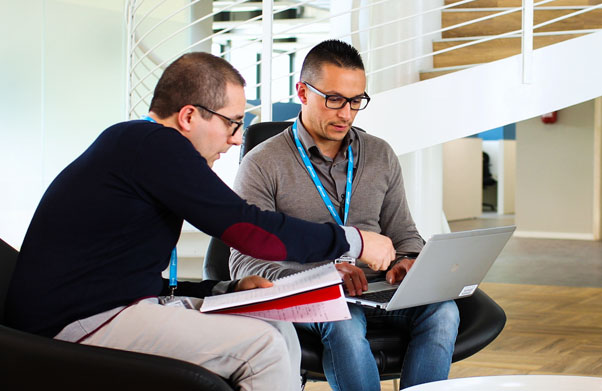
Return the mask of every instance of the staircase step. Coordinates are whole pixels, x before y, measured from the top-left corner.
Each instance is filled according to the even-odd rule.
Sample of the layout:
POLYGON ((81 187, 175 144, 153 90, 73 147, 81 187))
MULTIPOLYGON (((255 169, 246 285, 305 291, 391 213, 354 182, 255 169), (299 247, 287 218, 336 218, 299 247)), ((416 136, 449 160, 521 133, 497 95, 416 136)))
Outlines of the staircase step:
MULTIPOLYGON (((505 37, 468 46, 435 55, 433 59, 433 67, 438 68, 489 62, 512 56, 521 53, 521 37, 505 37)), ((542 35, 534 36, 533 48, 536 49, 583 35, 587 33, 578 32, 580 33, 566 34, 542 35)), ((451 39, 433 42, 433 48, 434 52, 470 42, 475 41, 477 37, 474 39, 451 39)))
MULTIPOLYGON (((522 20, 521 11, 510 13, 443 32, 441 37, 448 38, 495 35, 521 29, 522 20)), ((535 32, 570 31, 574 30, 597 29, 602 28, 602 9, 597 9, 581 14, 547 25, 535 30, 535 32)), ((492 9, 475 8, 462 10, 443 10, 442 15, 442 28, 448 27, 504 11, 504 8, 492 9)), ((580 7, 565 8, 542 7, 534 10, 534 25, 580 10, 580 7)))
POLYGON ((454 72, 468 68, 480 64, 471 64, 469 65, 457 66, 438 68, 431 69, 420 72, 419 77, 420 77, 420 81, 429 79, 433 78, 454 72))
MULTIPOLYGON (((482 8, 505 7, 518 7, 522 6, 522 0, 476 0, 472 2, 459 5, 456 8, 482 8)), ((557 0, 550 3, 547 3, 546 6, 588 6, 601 4, 602 0, 557 0)), ((463 0, 445 0, 445 5, 456 3, 463 0)))

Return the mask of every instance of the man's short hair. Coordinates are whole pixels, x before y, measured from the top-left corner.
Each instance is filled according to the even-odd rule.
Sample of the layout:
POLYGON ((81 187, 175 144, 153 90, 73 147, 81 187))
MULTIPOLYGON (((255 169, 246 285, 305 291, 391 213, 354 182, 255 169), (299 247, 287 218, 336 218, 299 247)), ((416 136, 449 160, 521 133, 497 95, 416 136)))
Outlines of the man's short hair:
POLYGON ((359 69, 364 70, 364 65, 361 57, 358 51, 352 46, 342 41, 333 39, 324 41, 320 43, 311 49, 305 58, 302 67, 300 77, 300 81, 315 82, 321 77, 321 69, 324 64, 331 64, 339 67, 353 69, 359 69))
MULTIPOLYGON (((193 52, 182 55, 166 68, 156 86, 149 109, 162 118, 166 118, 177 112, 184 106, 188 104, 198 104, 217 111, 227 105, 226 88, 227 82, 245 87, 245 80, 237 70, 225 60, 208 53, 200 52, 193 52)), ((208 112, 201 110, 201 116, 206 119, 212 115, 208 112)))

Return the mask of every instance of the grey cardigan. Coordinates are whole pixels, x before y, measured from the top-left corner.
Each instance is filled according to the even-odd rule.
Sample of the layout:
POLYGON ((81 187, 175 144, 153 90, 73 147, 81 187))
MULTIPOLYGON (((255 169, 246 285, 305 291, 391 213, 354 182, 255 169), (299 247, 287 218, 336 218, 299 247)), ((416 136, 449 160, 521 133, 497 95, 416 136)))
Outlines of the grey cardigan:
MULTIPOLYGON (((352 128, 360 143, 358 164, 354 178, 347 225, 354 226, 362 230, 380 233, 391 238, 399 258, 405 254, 421 252, 423 241, 417 230, 409 210, 405 193, 401 168, 397 157, 391 147, 383 140, 352 128)), ((276 210, 292 216, 315 222, 331 222, 333 219, 319 195, 303 163, 294 142, 290 127, 283 132, 260 144, 247 154, 240 165, 233 188, 242 198, 264 210, 276 210)), ((256 274, 269 279, 275 279, 332 261, 317 259, 315 264, 302 264, 290 261, 284 262, 262 261, 233 250, 230 257, 230 270, 232 278, 241 278, 248 275, 256 274)), ((377 275, 365 264, 358 262, 369 279, 377 275)), ((340 203, 331 197, 334 206, 338 208, 340 203)))

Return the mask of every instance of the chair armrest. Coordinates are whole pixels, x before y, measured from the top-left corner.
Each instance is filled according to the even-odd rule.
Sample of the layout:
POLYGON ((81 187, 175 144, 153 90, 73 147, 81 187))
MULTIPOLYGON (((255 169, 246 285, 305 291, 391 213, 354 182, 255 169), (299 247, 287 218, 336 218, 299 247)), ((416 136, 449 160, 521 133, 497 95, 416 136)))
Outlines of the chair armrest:
POLYGON ((139 389, 147 391, 185 390, 233 391, 232 387, 221 377, 197 365, 174 359, 146 354, 66 342, 43 337, 20 331, 0 325, 0 367, 2 372, 1 383, 9 389, 37 389, 41 384, 49 388, 89 390, 129 389, 139 389))
POLYGON ((455 300, 457 304, 460 314, 460 322, 458 335, 452 360, 454 362, 461 360, 470 356, 482 349, 495 339, 500 333, 504 327, 506 320, 506 316, 503 310, 497 303, 481 290, 477 289, 473 295, 469 297, 455 300))

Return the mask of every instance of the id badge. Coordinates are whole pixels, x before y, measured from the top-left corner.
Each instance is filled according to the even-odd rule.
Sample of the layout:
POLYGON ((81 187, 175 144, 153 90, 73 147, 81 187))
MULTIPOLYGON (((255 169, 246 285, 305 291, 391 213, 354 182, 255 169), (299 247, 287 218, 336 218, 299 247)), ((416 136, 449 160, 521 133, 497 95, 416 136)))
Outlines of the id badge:
POLYGON ((187 297, 178 297, 163 296, 159 297, 159 299, 160 304, 167 306, 180 307, 188 309, 194 309, 194 307, 190 301, 187 297))
POLYGON ((348 264, 355 265, 356 263, 356 259, 352 257, 348 256, 342 256, 336 259, 335 260, 335 264, 346 263, 350 263, 348 264))

